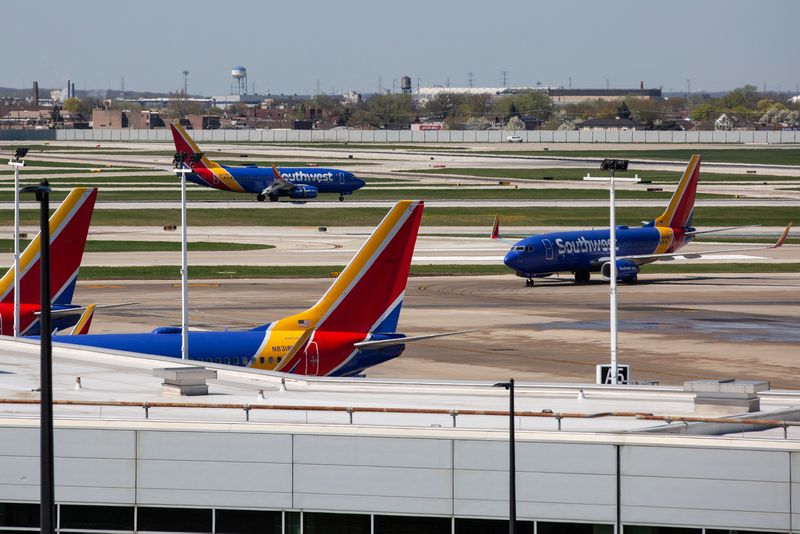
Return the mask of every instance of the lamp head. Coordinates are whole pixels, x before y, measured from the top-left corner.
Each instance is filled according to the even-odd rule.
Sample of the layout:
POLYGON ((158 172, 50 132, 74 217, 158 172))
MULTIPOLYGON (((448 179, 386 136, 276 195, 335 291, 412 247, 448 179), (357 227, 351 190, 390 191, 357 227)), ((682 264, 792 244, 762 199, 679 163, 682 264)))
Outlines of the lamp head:
POLYGON ((175 168, 179 168, 184 162, 186 158, 187 154, 184 152, 177 152, 174 154, 173 161, 173 165, 175 168))
POLYGON ((25 157, 29 150, 29 148, 27 147, 17 147, 15 151, 15 155, 14 157, 15 161, 19 161, 20 159, 25 157))

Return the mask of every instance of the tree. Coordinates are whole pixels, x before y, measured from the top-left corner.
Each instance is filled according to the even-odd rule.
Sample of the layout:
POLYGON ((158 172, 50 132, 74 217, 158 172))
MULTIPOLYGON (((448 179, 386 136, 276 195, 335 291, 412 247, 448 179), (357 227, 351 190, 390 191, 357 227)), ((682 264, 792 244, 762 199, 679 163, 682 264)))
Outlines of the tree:
POLYGON ((385 128, 394 126, 409 125, 416 115, 416 107, 410 94, 394 94, 392 95, 376 95, 355 106, 350 117, 349 125, 359 126, 368 125, 379 128, 385 128))
POLYGON ((525 129, 525 123, 517 116, 512 116, 508 121, 506 125, 506 129, 513 131, 521 130, 525 129))
POLYGON ((709 104, 701 104, 692 111, 690 116, 693 121, 697 122, 714 120, 719 115, 719 111, 716 107, 709 104))
POLYGON ((73 112, 82 112, 82 102, 78 98, 74 97, 70 97, 65 100, 62 105, 62 109, 66 111, 73 112))
POLYGON ((626 104, 624 100, 617 108, 617 116, 621 119, 631 119, 631 113, 630 108, 626 104))

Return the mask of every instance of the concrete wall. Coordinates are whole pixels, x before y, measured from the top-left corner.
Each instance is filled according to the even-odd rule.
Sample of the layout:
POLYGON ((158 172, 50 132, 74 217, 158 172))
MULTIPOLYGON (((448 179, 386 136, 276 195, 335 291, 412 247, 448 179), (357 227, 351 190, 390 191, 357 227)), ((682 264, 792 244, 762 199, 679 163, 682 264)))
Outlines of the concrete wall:
MULTIPOLYGON (((705 143, 717 144, 738 143, 775 144, 800 143, 800 131, 697 131, 683 132, 661 131, 550 131, 541 130, 512 132, 508 131, 460 131, 358 130, 193 130, 190 135, 199 143, 228 141, 263 142, 352 142, 416 143, 423 142, 448 143, 505 143, 508 135, 520 135, 525 142, 548 143, 705 143)), ((71 141, 77 140, 96 141, 172 141, 170 130, 103 129, 99 130, 54 130, 55 139, 71 141)))
MULTIPOLYGON (((140 428, 56 428, 56 501, 64 503, 83 503, 215 507, 494 518, 506 518, 508 491, 508 450, 503 433, 433 430, 413 436, 363 434, 355 427, 346 435, 319 428, 319 433, 271 429, 266 425, 210 425, 192 430, 169 430, 145 425, 140 428)), ((622 523, 741 529, 787 530, 800 524, 800 451, 790 442, 652 436, 618 438, 584 434, 522 433, 517 448, 518 512, 520 519, 565 520, 613 524, 617 516, 617 493, 621 494, 622 523)), ((38 429, 30 424, 0 426, 0 501, 39 501, 38 429)))

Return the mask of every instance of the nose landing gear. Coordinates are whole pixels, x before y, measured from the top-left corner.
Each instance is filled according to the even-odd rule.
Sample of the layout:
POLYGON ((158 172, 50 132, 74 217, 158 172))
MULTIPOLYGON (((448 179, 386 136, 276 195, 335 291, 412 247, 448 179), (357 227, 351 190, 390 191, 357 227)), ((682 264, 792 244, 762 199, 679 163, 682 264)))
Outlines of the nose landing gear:
POLYGON ((527 278, 525 284, 526 282, 526 287, 534 287, 534 282, 533 278, 527 278))

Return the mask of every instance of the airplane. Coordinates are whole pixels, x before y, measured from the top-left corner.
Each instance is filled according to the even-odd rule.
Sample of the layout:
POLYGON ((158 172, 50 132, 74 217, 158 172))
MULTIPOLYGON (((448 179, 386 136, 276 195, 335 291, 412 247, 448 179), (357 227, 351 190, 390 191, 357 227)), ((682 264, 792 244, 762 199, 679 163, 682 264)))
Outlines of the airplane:
MULTIPOLYGON (((51 262, 51 308, 53 329, 62 330, 74 325, 82 320, 90 322, 95 306, 90 305, 91 310, 72 304, 75 288, 97 194, 97 188, 74 188, 49 219, 51 262)), ((40 293, 40 257, 41 245, 39 233, 20 255, 20 335, 39 335, 40 293)), ((14 325, 14 265, 0 279, 0 335, 13 335, 14 325)))
POLYGON ((287 197, 291 199, 305 199, 316 198, 319 193, 338 193, 340 202, 344 200, 344 196, 364 186, 365 182, 350 172, 331 168, 305 167, 259 167, 254 165, 242 166, 225 166, 211 160, 204 155, 181 125, 174 124, 170 125, 177 154, 183 154, 183 160, 174 163, 187 165, 193 172, 187 174, 187 180, 199 185, 227 191, 255 194, 258 201, 278 201, 280 197, 287 197))
MULTIPOLYGON (((296 374, 319 376, 358 376, 370 367, 400 356, 408 342, 461 333, 453 332, 408 337, 396 332, 415 243, 423 209, 423 202, 405 200, 395 205, 317 303, 303 312, 244 331, 189 331, 188 336, 188 356, 190 360, 218 363, 296 374)), ((53 342, 181 358, 181 327, 159 327, 148 333, 126 334, 92 334, 77 336, 54 336, 53 342)))
MULTIPOLYGON (((736 227, 699 231, 691 226, 701 161, 700 155, 693 155, 665 211, 655 220, 643 222, 643 227, 616 226, 617 252, 616 266, 618 282, 636 283, 641 266, 655 261, 674 260, 677 256, 692 259, 720 253, 777 248, 783 245, 792 224, 788 225, 774 245, 701 252, 685 253, 676 252, 698 235, 747 227, 736 227)), ((532 287, 536 278, 564 272, 572 273, 577 284, 588 284, 592 272, 599 272, 606 281, 610 276, 610 229, 599 229, 548 233, 531 236, 516 242, 504 257, 504 264, 521 277, 526 278, 526 286, 532 287)), ((498 216, 491 231, 492 240, 500 240, 498 216)))

